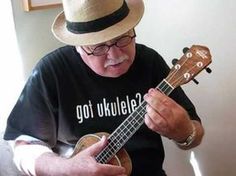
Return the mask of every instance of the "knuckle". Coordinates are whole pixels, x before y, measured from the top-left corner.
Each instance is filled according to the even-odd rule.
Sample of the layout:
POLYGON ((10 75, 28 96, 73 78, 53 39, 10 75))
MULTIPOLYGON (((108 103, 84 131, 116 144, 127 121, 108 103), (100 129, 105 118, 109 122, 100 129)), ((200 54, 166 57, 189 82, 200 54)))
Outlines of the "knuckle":
POLYGON ((165 116, 169 115, 170 113, 169 114, 170 110, 168 108, 164 107, 162 107, 162 109, 161 107, 159 111, 160 113, 161 114, 165 116))
POLYGON ((92 167, 90 171, 91 175, 97 176, 97 175, 101 174, 101 169, 100 171, 99 167, 92 167))

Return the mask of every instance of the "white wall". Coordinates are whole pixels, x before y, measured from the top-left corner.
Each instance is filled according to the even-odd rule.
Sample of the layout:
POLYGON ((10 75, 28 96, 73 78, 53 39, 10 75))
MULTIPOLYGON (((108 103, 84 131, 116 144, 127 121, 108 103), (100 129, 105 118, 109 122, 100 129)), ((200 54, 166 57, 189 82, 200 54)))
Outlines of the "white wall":
POLYGON ((19 47, 22 57, 22 61, 24 65, 24 74, 26 79, 29 75, 32 68, 40 58, 50 51, 62 45, 63 45, 56 40, 51 32, 51 25, 55 17, 63 9, 59 8, 55 8, 42 10, 38 10, 27 12, 23 11, 22 2, 21 0, 11 0, 12 2, 14 14, 16 31, 17 31, 17 38, 19 43, 19 47))
MULTIPOLYGON (((166 60, 169 65, 173 58, 178 58, 182 55, 181 48, 195 44, 207 45, 210 49, 214 60, 210 68, 214 71, 209 75, 205 72, 201 73, 197 78, 200 84, 189 83, 183 87, 196 106, 205 128, 206 135, 201 146, 193 150, 203 176, 232 176, 236 175, 236 153, 235 146, 236 142, 234 134, 236 134, 235 123, 236 106, 234 90, 236 86, 236 82, 234 76, 236 72, 234 68, 236 61, 234 54, 236 43, 236 0, 168 0, 145 0, 146 11, 143 19, 137 29, 137 40, 156 49, 166 60)), ((61 44, 54 39, 50 31, 50 26, 55 16, 61 9, 53 9, 29 12, 23 12, 21 6, 21 1, 16 0, 12 0, 14 9, 17 33, 20 49, 22 55, 26 79, 34 65, 38 59, 49 51, 61 45, 61 44)), ((175 175, 187 176, 194 175, 192 168, 189 162, 190 152, 180 151, 170 140, 164 140, 166 151, 166 158, 165 167, 169 176, 177 176, 175 175)))
POLYGON ((62 10, 59 8, 55 9, 51 9, 40 11, 34 11, 29 13, 24 11, 23 12, 22 1, 17 0, 13 0, 4 2, 1 6, 1 20, 2 24, 1 29, 1 44, 0 73, 0 79, 1 83, 0 92, 0 137, 1 139, 3 129, 5 129, 6 119, 15 103, 21 91, 25 81, 28 77, 33 67, 39 59, 48 52, 63 44, 61 44, 55 39, 50 31, 50 26, 55 16, 62 10), (12 16, 10 9, 12 3, 13 9, 12 9, 15 22, 15 28, 13 23, 12 16), (15 29, 16 29, 16 36, 12 35, 15 29), (18 43, 17 47, 15 41, 17 37, 18 43), (17 57, 20 51, 21 56, 17 57), (19 52, 17 49, 19 45, 19 52), (9 10, 7 8, 9 4, 9 10))
MULTIPOLYGON (((144 18, 138 27, 137 31, 138 35, 138 41, 155 48, 167 61, 170 65, 172 58, 179 58, 182 54, 182 48, 194 44, 200 44, 208 46, 211 51, 213 62, 210 67, 214 71, 210 75, 205 72, 201 73, 197 78, 200 84, 196 86, 193 82, 183 86, 189 96, 195 104, 204 125, 206 134, 201 146, 195 149, 194 152, 203 176, 212 176, 216 175, 221 176, 225 175, 230 176, 236 175, 236 142, 235 138, 236 130, 236 120, 235 116, 236 112, 236 96, 235 94, 236 80, 234 76, 236 72, 235 68, 236 64, 235 52, 236 46, 236 0, 187 0, 145 0, 146 12, 144 18)), ((165 164, 167 171, 170 175, 193 175, 188 161, 190 152, 186 153, 178 150, 170 141, 165 140, 167 158, 165 164)))

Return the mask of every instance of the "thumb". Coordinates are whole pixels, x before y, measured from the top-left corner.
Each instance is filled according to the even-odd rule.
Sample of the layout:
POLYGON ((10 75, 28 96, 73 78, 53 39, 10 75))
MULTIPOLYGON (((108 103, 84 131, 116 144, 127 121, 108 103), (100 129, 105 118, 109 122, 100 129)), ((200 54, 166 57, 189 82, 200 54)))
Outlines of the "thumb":
POLYGON ((107 143, 107 139, 106 136, 102 136, 101 140, 96 143, 92 145, 86 149, 88 153, 90 156, 94 156, 97 155, 101 150, 102 152, 103 147, 104 149, 107 143))

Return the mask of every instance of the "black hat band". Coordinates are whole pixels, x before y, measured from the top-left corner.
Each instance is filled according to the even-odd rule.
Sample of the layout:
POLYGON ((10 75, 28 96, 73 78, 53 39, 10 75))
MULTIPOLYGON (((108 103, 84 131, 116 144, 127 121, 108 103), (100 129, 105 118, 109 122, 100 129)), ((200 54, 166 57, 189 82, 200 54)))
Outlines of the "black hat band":
POLYGON ((123 5, 117 10, 114 12, 108 15, 98 19, 92 21, 84 22, 71 22, 66 20, 67 26, 66 26, 69 31, 76 34, 88 33, 92 32, 96 32, 102 30, 115 24, 119 22, 127 16, 129 12, 129 9, 125 1, 124 1, 123 5))

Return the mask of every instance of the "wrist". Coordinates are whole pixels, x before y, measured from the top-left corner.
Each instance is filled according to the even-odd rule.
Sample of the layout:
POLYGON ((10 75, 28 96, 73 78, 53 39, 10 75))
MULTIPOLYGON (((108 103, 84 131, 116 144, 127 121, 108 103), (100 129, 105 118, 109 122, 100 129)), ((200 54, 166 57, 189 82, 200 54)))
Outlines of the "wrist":
POLYGON ((180 141, 175 141, 176 144, 181 147, 187 147, 191 145, 194 141, 196 137, 196 128, 194 124, 195 123, 191 123, 192 128, 192 132, 189 134, 185 140, 178 142, 180 141))

